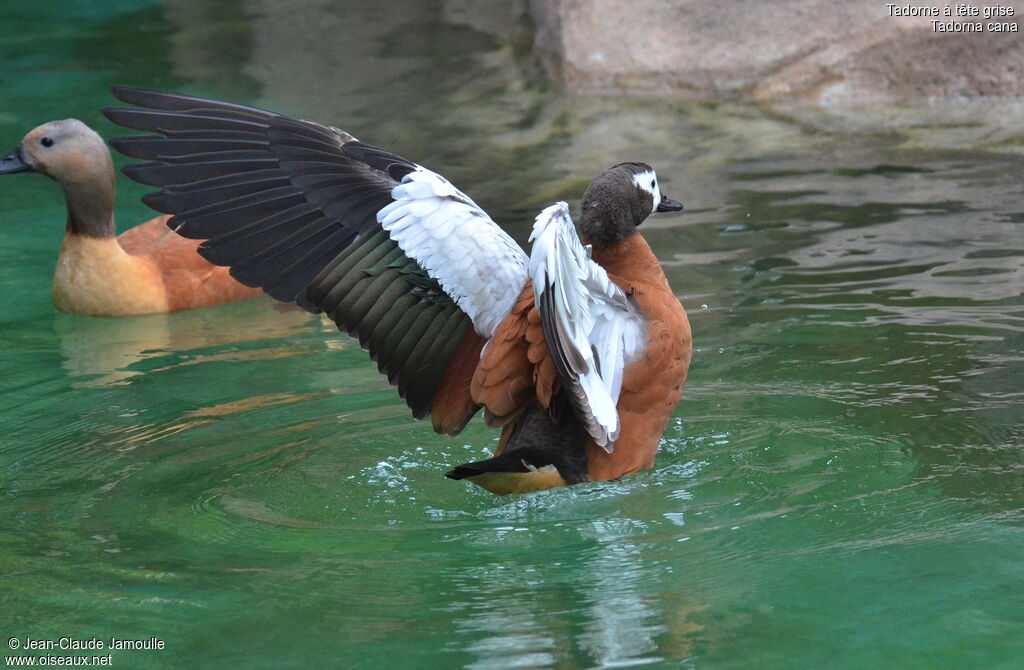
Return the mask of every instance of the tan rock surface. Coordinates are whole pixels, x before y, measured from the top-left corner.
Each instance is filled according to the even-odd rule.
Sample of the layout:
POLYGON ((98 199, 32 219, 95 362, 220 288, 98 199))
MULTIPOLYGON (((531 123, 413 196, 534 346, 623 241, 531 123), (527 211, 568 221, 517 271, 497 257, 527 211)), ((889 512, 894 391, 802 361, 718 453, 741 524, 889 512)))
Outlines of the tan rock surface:
POLYGON ((945 3, 919 2, 913 6, 938 7, 940 17, 892 16, 887 3, 876 0, 847 0, 843 2, 803 0, 709 2, 688 0, 530 0, 526 4, 536 27, 535 48, 547 72, 570 90, 584 92, 670 92, 701 100, 750 100, 807 99, 830 103, 855 103, 988 96, 1016 96, 1024 92, 1024 33, 988 31, 990 23, 1016 23, 1024 14, 1024 2, 976 2, 976 8, 999 5, 1013 8, 1014 16, 997 18, 941 16, 945 3), (933 32, 933 21, 980 22, 986 31, 978 33, 933 32))

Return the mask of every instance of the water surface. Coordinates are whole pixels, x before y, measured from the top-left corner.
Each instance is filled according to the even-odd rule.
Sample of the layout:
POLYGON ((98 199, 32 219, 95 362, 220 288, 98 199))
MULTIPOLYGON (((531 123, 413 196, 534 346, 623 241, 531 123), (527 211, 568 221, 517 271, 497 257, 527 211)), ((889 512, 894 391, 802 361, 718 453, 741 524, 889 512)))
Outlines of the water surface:
MULTIPOLYGON (((655 469, 621 480, 503 499, 441 477, 447 467, 486 455, 496 435, 477 421, 455 440, 416 422, 356 344, 318 320, 259 300, 170 315, 108 319, 57 314, 50 304, 49 283, 62 233, 63 207, 56 186, 36 174, 0 177, 0 370, 0 566, 0 632, 24 638, 160 638, 164 651, 113 651, 115 667, 380 667, 1013 668, 1024 655, 1022 440, 1024 199, 1020 159, 1012 146, 983 152, 922 146, 914 133, 808 124, 778 109, 640 99, 562 97, 537 78, 524 44, 530 27, 504 13, 501 3, 310 3, 303 11, 278 9, 268 2, 124 1, 107 3, 37 3, 0 9, 2 149, 39 122, 76 115, 109 137, 117 132, 98 113, 110 84, 124 83, 210 94, 332 123, 444 172, 524 241, 534 213, 558 197, 576 202, 591 177, 615 162, 641 159, 656 166, 666 193, 687 203, 685 213, 652 218, 643 228, 692 320, 696 349, 686 392, 663 439, 655 469)), ((120 226, 148 218, 139 187, 120 182, 120 226)))

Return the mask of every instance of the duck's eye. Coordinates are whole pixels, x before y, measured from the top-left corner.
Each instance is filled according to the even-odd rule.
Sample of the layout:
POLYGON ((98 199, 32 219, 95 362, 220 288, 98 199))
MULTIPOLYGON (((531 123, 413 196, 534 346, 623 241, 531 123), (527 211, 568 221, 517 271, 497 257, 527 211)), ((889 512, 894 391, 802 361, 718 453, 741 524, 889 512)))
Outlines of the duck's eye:
POLYGON ((48 148, 54 145, 54 141, 51 137, 43 137, 40 141, 41 145, 48 148))
POLYGON ((657 181, 653 180, 651 182, 651 187, 652 189, 656 188, 656 182, 657 181))

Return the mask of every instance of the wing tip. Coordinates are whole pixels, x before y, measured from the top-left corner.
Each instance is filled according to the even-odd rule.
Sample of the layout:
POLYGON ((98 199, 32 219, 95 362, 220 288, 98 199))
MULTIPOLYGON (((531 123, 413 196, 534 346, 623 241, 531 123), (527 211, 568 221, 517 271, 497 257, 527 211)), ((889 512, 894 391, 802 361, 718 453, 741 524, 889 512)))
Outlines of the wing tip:
POLYGON ((554 224, 567 224, 572 225, 572 219, 568 203, 565 201, 559 201, 545 208, 536 216, 529 242, 533 243, 542 235, 544 231, 554 224))
POLYGON ((165 93, 156 90, 127 85, 111 85, 108 90, 118 100, 129 104, 140 105, 144 103, 141 101, 147 97, 160 95, 165 93))
POLYGON ((617 432, 613 435, 604 430, 601 436, 604 440, 591 434, 591 436, 596 444, 600 447, 608 454, 612 454, 614 451, 615 442, 618 437, 617 432))
POLYGON ((167 198, 168 194, 162 191, 155 191, 144 194, 141 199, 143 203, 152 209, 162 214, 176 214, 167 202, 167 198))

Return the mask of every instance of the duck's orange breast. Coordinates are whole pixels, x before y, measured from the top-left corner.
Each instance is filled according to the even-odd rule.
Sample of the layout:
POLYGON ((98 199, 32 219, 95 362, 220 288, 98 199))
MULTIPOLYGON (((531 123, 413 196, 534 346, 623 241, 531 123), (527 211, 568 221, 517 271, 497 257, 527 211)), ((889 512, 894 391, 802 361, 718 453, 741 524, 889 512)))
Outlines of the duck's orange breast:
POLYGON ((244 286, 230 276, 227 268, 212 265, 197 253, 198 242, 178 236, 166 227, 167 216, 161 216, 140 225, 117 237, 97 237, 71 232, 65 235, 54 276, 53 287, 54 304, 59 310, 78 314, 119 316, 171 311, 230 302, 260 294, 260 290, 244 286))
POLYGON ((622 386, 617 406, 620 422, 620 435, 611 454, 589 439, 587 450, 590 476, 596 480, 614 478, 653 466, 660 440, 672 412, 682 393, 691 357, 692 338, 689 323, 684 309, 672 291, 654 254, 640 235, 635 235, 613 248, 594 251, 594 259, 607 270, 612 281, 629 293, 648 320, 648 334, 644 354, 625 368, 622 386))
POLYGON ((107 315, 118 316, 168 311, 169 305, 158 269, 144 258, 127 255, 113 236, 100 238, 69 232, 64 237, 53 280, 53 304, 61 311, 89 315, 107 315))

